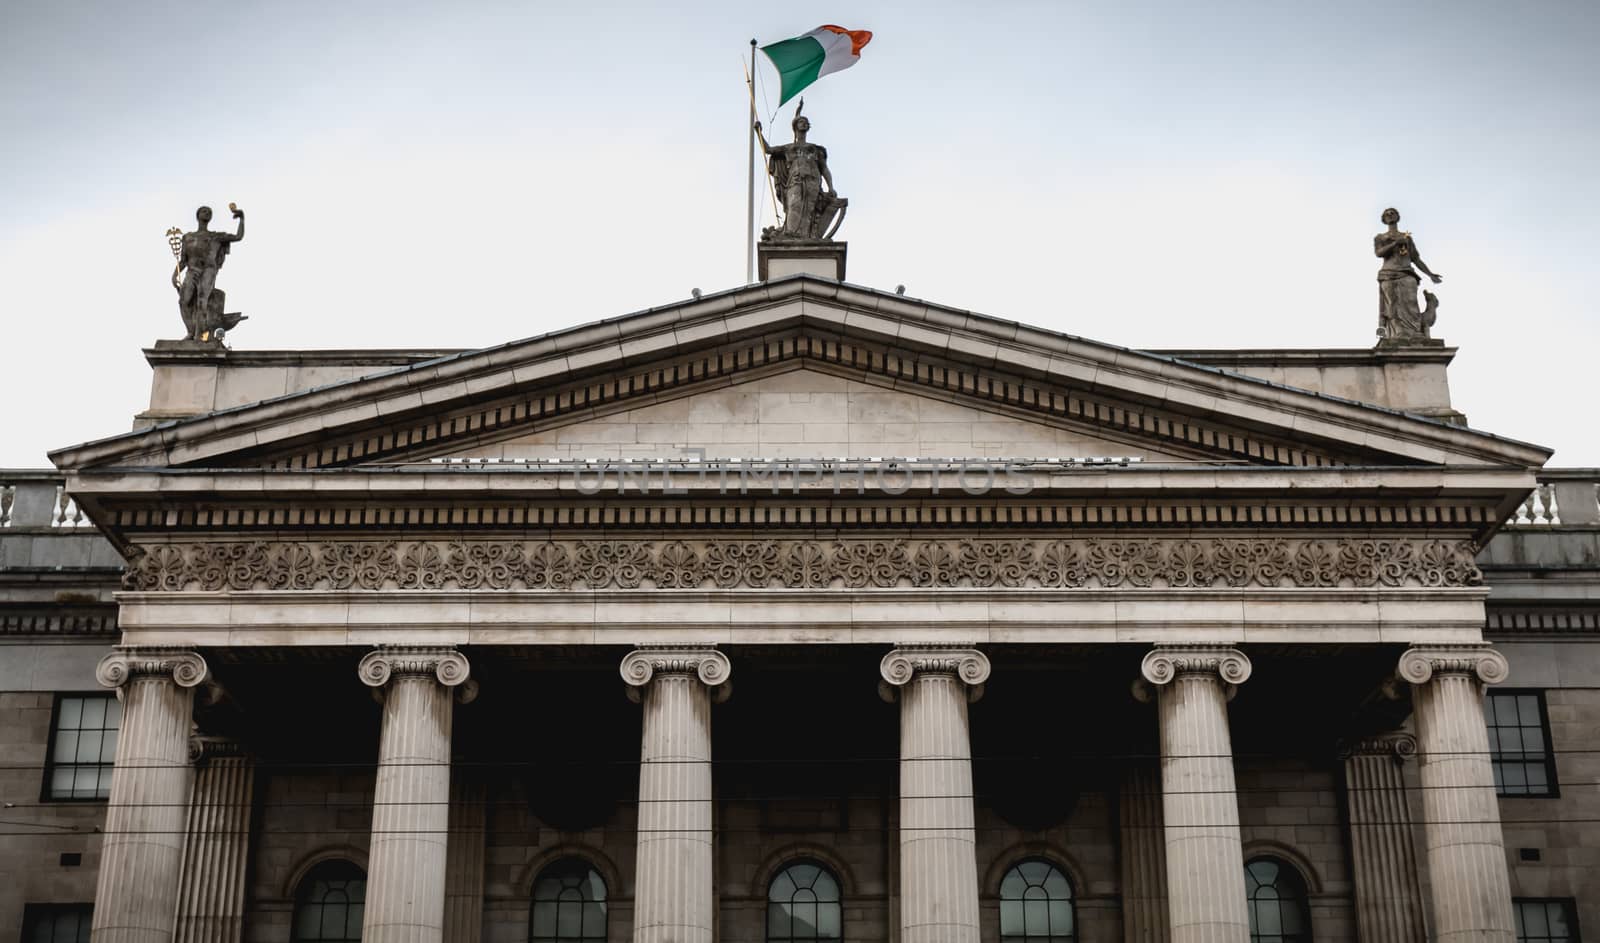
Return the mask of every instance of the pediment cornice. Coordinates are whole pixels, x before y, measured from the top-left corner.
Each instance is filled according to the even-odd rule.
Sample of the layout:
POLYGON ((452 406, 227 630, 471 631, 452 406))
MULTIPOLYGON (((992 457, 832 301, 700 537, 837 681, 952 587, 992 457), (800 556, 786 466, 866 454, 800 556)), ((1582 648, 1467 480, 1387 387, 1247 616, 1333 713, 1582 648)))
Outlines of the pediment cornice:
POLYGON ((453 446, 576 420, 600 410, 668 398, 749 375, 798 367, 843 373, 867 382, 985 404, 989 408, 1154 444, 1165 451, 1223 461, 1291 466, 1447 464, 1539 466, 1550 454, 1544 449, 1429 420, 884 293, 797 276, 480 351, 453 355, 395 371, 176 422, 55 452, 51 459, 65 469, 143 466, 321 468, 426 457, 453 446))

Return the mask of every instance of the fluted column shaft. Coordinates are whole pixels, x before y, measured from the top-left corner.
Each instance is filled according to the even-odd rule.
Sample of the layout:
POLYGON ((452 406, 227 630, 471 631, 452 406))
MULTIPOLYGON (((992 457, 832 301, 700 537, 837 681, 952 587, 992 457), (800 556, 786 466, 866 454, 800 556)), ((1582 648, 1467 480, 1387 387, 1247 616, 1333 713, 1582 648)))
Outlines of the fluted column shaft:
POLYGON ((1358 934, 1361 943, 1414 943, 1425 937, 1420 886, 1403 763, 1416 752, 1416 739, 1407 733, 1393 733, 1352 743, 1346 751, 1344 765, 1358 934))
POLYGON ((976 943, 979 939, 979 893, 975 847, 975 822, 968 703, 979 695, 991 669, 987 657, 971 649, 908 646, 888 653, 880 667, 886 692, 896 692, 900 703, 900 795, 901 943, 976 943))
POLYGON ((1514 939, 1510 887, 1482 702, 1482 684, 1503 681, 1509 672, 1505 657, 1487 646, 1417 646, 1404 653, 1399 664, 1399 675, 1413 684, 1413 705, 1418 742, 1419 776, 1423 796, 1424 830, 1433 902, 1435 939, 1441 943, 1472 941, 1510 941, 1514 939))
POLYGON ((183 855, 175 943, 238 943, 242 939, 246 878, 255 769, 255 762, 235 742, 209 737, 192 737, 189 754, 196 762, 183 855))
POLYGON ((97 679, 105 686, 118 688, 124 707, 108 804, 92 927, 93 943, 171 943, 174 932, 191 772, 188 743, 192 721, 194 688, 207 678, 206 664, 197 653, 188 650, 129 646, 117 648, 98 664, 97 679))
POLYGON ((629 654, 620 667, 629 692, 643 704, 633 939, 637 943, 712 943, 715 925, 713 808, 710 710, 713 698, 725 696, 730 667, 727 657, 712 649, 665 649, 644 647, 629 654))
POLYGON ((358 670, 362 681, 382 692, 383 711, 367 877, 363 930, 363 943, 441 943, 444 914, 454 688, 469 693, 469 665, 463 655, 449 648, 384 647, 365 656, 358 670))
POLYGON ((1155 763, 1139 761, 1131 763, 1124 769, 1119 798, 1122 911, 1125 943, 1167 943, 1170 933, 1167 903, 1167 884, 1160 770, 1155 763))
POLYGON ((487 786, 480 775, 465 775, 458 769, 452 774, 449 832, 447 855, 447 890, 444 927, 444 943, 480 943, 482 936, 482 919, 484 903, 486 806, 487 786))
POLYGON ((1168 906, 1172 943, 1236 943, 1249 937, 1237 799, 1227 707, 1234 686, 1250 677, 1250 661, 1238 650, 1211 646, 1159 646, 1145 657, 1142 667, 1143 678, 1158 688, 1165 851, 1167 864, 1168 906))

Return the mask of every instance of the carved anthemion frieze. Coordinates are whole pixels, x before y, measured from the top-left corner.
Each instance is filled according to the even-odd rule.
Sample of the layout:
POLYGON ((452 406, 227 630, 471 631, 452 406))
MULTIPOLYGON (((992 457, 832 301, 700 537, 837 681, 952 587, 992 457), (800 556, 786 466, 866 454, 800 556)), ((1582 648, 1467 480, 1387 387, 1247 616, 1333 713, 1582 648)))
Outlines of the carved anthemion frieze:
POLYGON ((200 591, 575 590, 786 588, 814 589, 969 588, 1459 587, 1483 583, 1469 541, 1386 539, 941 539, 804 539, 736 540, 699 538, 686 540, 198 542, 153 545, 131 563, 123 581, 126 589, 161 592, 200 591))

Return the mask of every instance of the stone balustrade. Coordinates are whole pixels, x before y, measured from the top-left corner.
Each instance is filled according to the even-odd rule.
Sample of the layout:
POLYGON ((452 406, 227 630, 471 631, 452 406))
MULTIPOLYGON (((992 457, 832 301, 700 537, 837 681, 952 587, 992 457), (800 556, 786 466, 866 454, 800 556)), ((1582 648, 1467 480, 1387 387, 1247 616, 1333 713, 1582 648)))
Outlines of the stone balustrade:
POLYGON ((54 472, 30 470, 0 470, 0 528, 92 528, 92 523, 65 488, 64 478, 54 472))
POLYGON ((1584 526, 1600 524, 1600 469, 1573 468, 1569 469, 1545 469, 1539 473, 1536 486, 1514 513, 1508 524, 1524 526, 1584 526))

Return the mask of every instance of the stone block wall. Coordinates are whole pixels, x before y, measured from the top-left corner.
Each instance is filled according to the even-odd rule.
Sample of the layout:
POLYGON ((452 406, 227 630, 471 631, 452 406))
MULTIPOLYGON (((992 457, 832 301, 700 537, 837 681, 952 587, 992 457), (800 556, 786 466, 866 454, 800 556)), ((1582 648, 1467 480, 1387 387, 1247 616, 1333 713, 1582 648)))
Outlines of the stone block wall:
POLYGON ((1292 863, 1306 881, 1313 936, 1316 940, 1356 940, 1356 930, 1346 820, 1342 807, 1341 773, 1334 763, 1318 765, 1299 759, 1272 760, 1252 759, 1235 763, 1245 860, 1266 854, 1292 863))
POLYGON ((1552 744, 1556 747, 1558 797, 1500 798, 1500 809, 1514 897, 1575 898, 1580 926, 1588 933, 1600 928, 1600 849, 1595 822, 1600 821, 1600 687, 1545 689, 1552 744), (1522 860, 1522 848, 1537 851, 1539 861, 1522 860))
POLYGON ((0 825, 0 939, 20 940, 24 908, 27 903, 85 904, 94 900, 101 841, 99 831, 105 820, 105 802, 96 801, 46 802, 41 800, 55 694, 47 691, 0 691, 0 798, 8 824, 0 825), (63 854, 80 854, 80 864, 63 864, 63 854))

